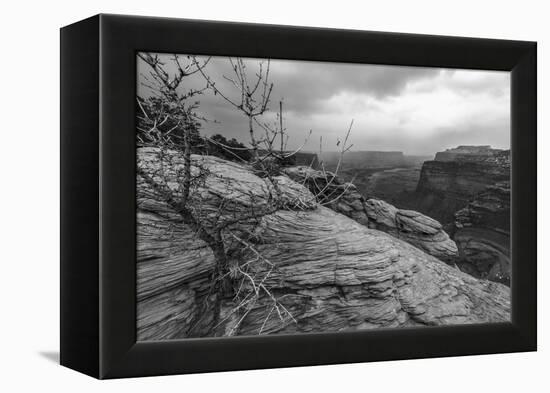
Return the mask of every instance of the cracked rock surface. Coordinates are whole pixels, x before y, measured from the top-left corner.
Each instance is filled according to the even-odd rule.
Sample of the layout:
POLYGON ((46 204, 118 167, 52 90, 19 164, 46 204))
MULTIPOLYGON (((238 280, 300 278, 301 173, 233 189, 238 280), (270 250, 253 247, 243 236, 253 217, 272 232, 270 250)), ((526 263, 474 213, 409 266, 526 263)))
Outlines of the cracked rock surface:
POLYGON ((337 177, 332 179, 334 175, 329 172, 323 173, 322 171, 302 166, 286 168, 285 173, 300 184, 305 184, 314 194, 321 194, 320 202, 335 211, 351 218, 363 225, 386 232, 407 242, 440 259, 447 261, 453 261, 458 255, 458 250, 456 244, 443 229, 442 225, 437 221, 416 211, 399 209, 385 201, 373 198, 368 199, 359 193, 353 184, 341 182, 337 177))
POLYGON ((453 261, 458 255, 458 251, 457 246, 454 242, 443 229, 441 224, 437 221, 416 211, 399 209, 381 200, 375 199, 368 199, 366 202, 366 208, 369 219, 369 227, 384 231, 417 247, 429 254, 445 261, 453 261))
POLYGON ((460 254, 464 261, 461 267, 475 276, 486 278, 493 281, 502 282, 509 285, 511 272, 510 249, 510 183, 506 181, 489 186, 475 197, 465 208, 458 211, 455 215, 455 229, 454 238, 460 248, 460 254))
MULTIPOLYGON (((325 332, 392 327, 464 324, 508 321, 510 317, 510 290, 502 284, 477 279, 450 266, 420 249, 387 233, 366 226, 348 216, 318 204, 309 190, 283 174, 275 177, 280 192, 275 192, 268 179, 256 176, 251 168, 212 157, 192 156, 195 174, 198 167, 205 169, 204 180, 194 190, 192 197, 207 225, 222 222, 227 223, 228 233, 253 233, 249 240, 257 251, 274 266, 264 283, 294 318, 282 324, 274 311, 270 312, 268 295, 261 297, 238 324, 237 335, 304 332, 325 332), (276 197, 284 201, 273 211, 269 202, 276 197), (256 212, 252 220, 247 214, 252 206, 256 212)), ((218 310, 201 311, 209 289, 215 261, 212 251, 145 182, 138 180, 137 241, 137 340, 154 340, 184 338, 190 324, 199 312, 205 313, 200 324, 207 326, 217 320, 215 335, 222 336, 233 330, 236 325, 235 306, 231 292, 225 295, 218 310)), ((228 253, 239 253, 239 264, 249 264, 252 275, 265 273, 266 265, 255 263, 257 256, 225 236, 224 240, 228 253)), ((138 165, 154 177, 159 171, 158 150, 142 147, 138 152, 138 165)), ((404 225, 426 227, 425 231, 436 231, 434 224, 405 212, 402 218, 404 225)), ((173 170, 166 172, 169 186, 177 195, 178 189, 177 169, 180 164, 174 153, 167 151, 174 161, 173 170)))

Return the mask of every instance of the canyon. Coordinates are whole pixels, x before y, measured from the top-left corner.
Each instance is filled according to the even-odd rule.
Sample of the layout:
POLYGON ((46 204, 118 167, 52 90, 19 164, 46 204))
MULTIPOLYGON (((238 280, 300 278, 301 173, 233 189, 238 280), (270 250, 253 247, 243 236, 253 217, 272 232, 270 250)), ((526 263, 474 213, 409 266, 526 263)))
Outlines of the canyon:
MULTIPOLYGON (((137 157, 143 176, 137 179, 137 337, 140 341, 193 337, 308 332, 331 332, 378 328, 502 322, 510 320, 510 290, 505 285, 474 277, 443 261, 442 253, 456 254, 454 243, 437 221, 419 212, 401 209, 360 193, 352 185, 340 179, 327 180, 326 174, 308 167, 290 167, 268 177, 259 176, 252 166, 228 161, 212 156, 192 155, 192 174, 200 179, 189 198, 205 226, 223 225, 222 239, 229 261, 229 277, 235 277, 236 271, 246 269, 247 274, 262 278, 261 285, 268 289, 246 306, 236 305, 237 288, 223 292, 216 302, 219 307, 203 308, 212 301, 211 282, 218 262, 215 252, 182 217, 180 212, 158 191, 164 186, 176 195, 181 191, 178 175, 185 163, 174 151, 164 151, 161 155, 169 158, 171 165, 165 169, 158 148, 138 148, 137 157), (163 183, 161 187, 151 187, 144 177, 163 183), (326 184, 315 189, 323 178, 326 184)), ((486 197, 462 215, 462 230, 475 228, 486 197)))
POLYGON ((511 274, 510 235, 510 181, 503 181, 487 187, 481 192, 464 208, 455 213, 455 228, 453 237, 460 251, 460 258, 458 262, 463 270, 477 277, 481 277, 500 282, 510 285, 511 274))
POLYGON ((479 193, 485 190, 485 188, 498 182, 510 180, 510 150, 491 149, 487 146, 460 146, 456 148, 437 153, 434 160, 423 163, 416 191, 416 208, 426 214, 445 224, 454 222, 454 213, 463 208, 479 193))
POLYGON ((352 166, 343 166, 343 173, 347 180, 361 179, 353 182, 361 194, 369 198, 376 198, 392 204, 397 208, 419 212, 441 224, 443 229, 457 245, 458 255, 451 258, 440 258, 477 277, 510 284, 510 150, 493 149, 489 146, 460 146, 435 153, 434 158, 413 166, 392 168, 379 170, 373 168, 366 175, 352 166))

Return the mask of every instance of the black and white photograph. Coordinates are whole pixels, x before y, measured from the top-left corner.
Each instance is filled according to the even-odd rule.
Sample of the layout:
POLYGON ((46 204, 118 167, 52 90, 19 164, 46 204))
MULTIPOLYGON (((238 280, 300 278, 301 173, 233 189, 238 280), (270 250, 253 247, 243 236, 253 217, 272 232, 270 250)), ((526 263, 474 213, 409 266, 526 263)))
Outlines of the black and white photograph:
POLYGON ((543 130, 550 85, 543 66, 550 60, 550 24, 542 2, 532 0, 510 3, 465 0, 453 5, 436 0, 365 2, 342 0, 337 2, 218 0, 191 2, 124 0, 44 2, 29 0, 6 3, 2 28, 3 36, 2 213, 2 373, 0 392, 76 392, 355 393, 358 389, 386 393, 545 392, 550 354, 549 271, 543 263, 550 258, 550 202, 550 133, 543 130))
POLYGON ((435 68, 138 52, 136 73, 137 339, 141 341, 194 338, 354 331, 358 330, 508 322, 511 316, 510 199, 510 72, 499 71, 435 68))

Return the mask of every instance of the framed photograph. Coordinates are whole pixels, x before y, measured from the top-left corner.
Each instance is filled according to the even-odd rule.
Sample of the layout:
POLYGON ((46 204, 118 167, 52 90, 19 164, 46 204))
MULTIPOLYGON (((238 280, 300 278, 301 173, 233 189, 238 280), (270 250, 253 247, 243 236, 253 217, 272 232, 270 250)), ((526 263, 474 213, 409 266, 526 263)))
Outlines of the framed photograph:
POLYGON ((97 378, 109 378, 513 352, 536 351, 536 43, 529 42, 108 15, 99 15, 61 29, 61 364, 97 378))

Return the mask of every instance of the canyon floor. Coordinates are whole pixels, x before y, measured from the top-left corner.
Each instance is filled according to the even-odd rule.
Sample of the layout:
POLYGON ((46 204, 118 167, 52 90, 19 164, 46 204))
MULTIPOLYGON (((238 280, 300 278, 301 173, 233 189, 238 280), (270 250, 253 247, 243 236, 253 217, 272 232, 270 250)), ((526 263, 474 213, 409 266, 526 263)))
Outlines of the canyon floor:
POLYGON ((373 197, 384 200, 402 209, 417 209, 417 205, 416 201, 417 197, 415 192, 419 180, 422 165, 418 164, 413 166, 405 167, 378 168, 356 169, 343 167, 340 176, 346 181, 353 181, 360 193, 364 195, 373 197))

